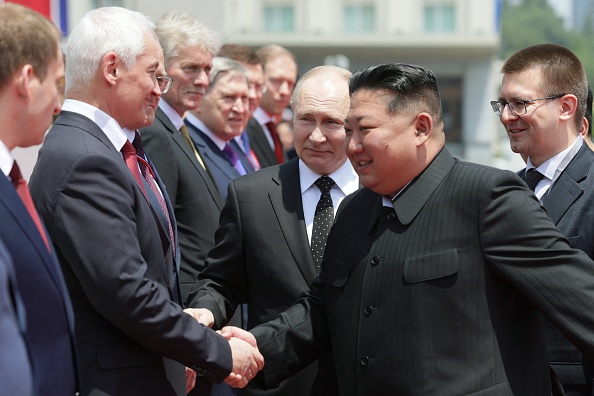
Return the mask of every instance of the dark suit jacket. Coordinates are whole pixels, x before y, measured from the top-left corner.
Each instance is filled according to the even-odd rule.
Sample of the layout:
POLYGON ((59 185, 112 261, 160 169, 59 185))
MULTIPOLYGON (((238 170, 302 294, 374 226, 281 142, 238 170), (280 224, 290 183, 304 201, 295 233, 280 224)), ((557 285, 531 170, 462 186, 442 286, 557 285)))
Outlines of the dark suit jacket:
POLYGON ((28 396, 32 395, 33 389, 32 371, 25 343, 26 331, 26 310, 19 293, 14 267, 7 248, 0 239, 0 352, 0 392, 1 396, 23 395, 28 396))
POLYGON ((19 290, 26 309, 27 332, 25 338, 33 372, 34 394, 51 396, 60 395, 73 395, 77 389, 77 371, 75 353, 74 328, 74 317, 69 296, 54 252, 49 252, 37 228, 11 182, 0 171, 0 237, 8 250, 14 266, 19 290))
POLYGON ((457 161, 444 149, 427 168, 396 200, 394 209, 382 207, 382 196, 364 188, 343 200, 328 240, 321 272, 304 296, 276 320, 252 329, 266 361, 262 378, 271 385, 311 360, 332 343, 341 395, 371 395, 388 393, 396 395, 549 395, 551 391, 541 315, 541 310, 575 342, 590 353, 594 353, 594 277, 591 260, 583 252, 569 248, 568 242, 554 226, 535 197, 515 173, 457 161))
POLYGON ((279 165, 275 155, 275 151, 272 149, 262 128, 262 127, 255 118, 251 118, 248 122, 246 129, 249 139, 250 145, 260 164, 261 168, 270 167, 268 166, 279 165))
POLYGON ((55 244, 74 305, 82 378, 83 394, 112 394, 116 395, 145 394, 174 395, 174 390, 165 373, 163 356, 173 359, 216 381, 224 380, 232 366, 229 344, 220 336, 199 324, 175 302, 175 263, 167 233, 137 184, 122 157, 97 125, 82 115, 62 111, 47 135, 31 178, 31 190, 37 206, 55 244))
MULTIPOLYGON (((594 258, 594 182, 594 154, 585 143, 578 152, 543 198, 543 205, 556 226, 568 239, 572 247, 583 250, 589 257, 594 258)), ((592 359, 577 349, 549 320, 545 322, 545 333, 550 363, 563 384, 572 386, 579 385, 589 387, 591 393, 592 381, 594 374, 594 365, 592 359)), ((525 169, 518 173, 524 179, 525 169)))
MULTIPOLYGON (((234 168, 225 155, 211 139, 189 122, 185 122, 191 137, 206 166, 210 171, 224 200, 226 198, 228 185, 230 181, 241 176, 239 172, 234 168)), ((231 140, 230 143, 248 173, 253 172, 254 169, 245 155, 234 140, 231 140)))
POLYGON ((180 280, 184 304, 192 286, 195 282, 199 273, 204 267, 204 260, 208 252, 214 245, 214 234, 218 225, 219 215, 223 205, 223 200, 221 194, 209 174, 198 161, 195 155, 183 137, 162 110, 158 109, 153 124, 149 127, 140 130, 145 150, 155 165, 166 187, 175 215, 177 222, 181 259, 180 280))
MULTIPOLYGON (((301 197, 298 158, 285 164, 267 168, 230 182, 226 204, 222 212, 220 225, 216 235, 216 246, 207 257, 207 267, 199 276, 200 281, 190 298, 198 305, 210 309, 214 314, 217 327, 223 326, 239 304, 248 303, 248 328, 275 318, 295 301, 317 275, 306 231, 301 197)), ((284 382, 278 390, 265 394, 290 395, 308 395, 318 371, 317 364, 312 364, 308 369, 284 382)), ((320 371, 332 380, 333 365, 327 356, 320 371)), ((259 394, 254 390, 249 390, 248 394, 259 394)))

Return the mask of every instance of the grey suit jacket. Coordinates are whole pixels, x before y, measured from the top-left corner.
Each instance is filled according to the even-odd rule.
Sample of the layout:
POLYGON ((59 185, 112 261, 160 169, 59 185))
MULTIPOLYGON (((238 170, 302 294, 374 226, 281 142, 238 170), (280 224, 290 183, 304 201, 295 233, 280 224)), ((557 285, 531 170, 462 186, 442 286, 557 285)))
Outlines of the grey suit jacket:
MULTIPOLYGON (((578 152, 543 198, 542 202, 549 216, 557 227, 568 239, 571 246, 585 252, 590 258, 594 258, 594 154, 585 143, 578 152)), ((567 386, 581 385, 591 388, 594 375, 594 364, 591 357, 583 353, 572 344, 550 321, 545 321, 545 333, 550 363, 562 383, 567 386)), ((523 179, 525 169, 518 173, 523 179)))
MULTIPOLYGON (((211 139, 189 122, 186 123, 188 130, 196 148, 199 152, 212 175, 224 200, 227 194, 227 188, 230 181, 241 176, 237 169, 229 162, 225 155, 211 139)), ((235 141, 232 140, 229 142, 248 173, 253 172, 254 169, 235 141)))
POLYGON ((217 381, 224 379, 232 367, 231 351, 225 339, 200 325, 174 302, 175 263, 168 235, 131 174, 122 157, 99 127, 89 119, 79 114, 62 111, 47 135, 31 178, 31 190, 37 207, 54 242, 73 302, 82 378, 82 394, 147 394, 174 395, 174 389, 165 374, 163 356, 173 359, 217 381))
POLYGON ((222 196, 209 173, 204 169, 183 137, 162 110, 158 109, 153 124, 140 130, 145 150, 155 165, 166 188, 176 216, 181 258, 180 283, 184 303, 199 273, 204 267, 204 260, 208 251, 214 246, 214 234, 218 225, 219 215, 223 205, 222 196))
MULTIPOLYGON (((281 312, 290 306, 315 278, 316 272, 308 240, 302 207, 298 158, 282 165, 266 168, 230 182, 226 204, 222 212, 220 225, 216 235, 216 245, 206 259, 207 267, 199 276, 200 281, 190 297, 196 305, 208 308, 214 313, 217 327, 223 326, 239 304, 248 303, 248 329, 274 318, 281 312)), ((280 388, 265 395, 309 395, 313 382, 317 380, 315 393, 329 395, 321 391, 326 382, 334 379, 333 363, 328 355, 319 364, 312 364, 305 370, 281 384, 280 388)), ((265 394, 249 388, 244 394, 265 394)))
POLYGON ((572 249, 520 178, 511 172, 457 161, 445 148, 398 198, 393 209, 382 206, 382 197, 367 189, 352 194, 343 201, 328 240, 321 273, 305 294, 276 320, 252 329, 266 362, 261 378, 269 385, 274 384, 332 346, 336 363, 341 395, 372 395, 387 392, 400 395, 449 395, 470 394, 493 395, 547 395, 551 392, 541 313, 545 313, 570 339, 589 353, 594 353, 594 276, 592 262, 583 252, 572 249))

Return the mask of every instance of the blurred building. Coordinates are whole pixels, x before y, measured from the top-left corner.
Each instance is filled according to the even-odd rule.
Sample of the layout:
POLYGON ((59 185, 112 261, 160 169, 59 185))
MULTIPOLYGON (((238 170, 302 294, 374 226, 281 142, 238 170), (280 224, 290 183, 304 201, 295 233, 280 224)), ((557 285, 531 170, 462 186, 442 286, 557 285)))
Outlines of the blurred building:
POLYGON ((169 9, 182 9, 188 11, 220 33, 225 42, 233 42, 256 47, 271 43, 280 44, 290 49, 297 56, 300 74, 319 64, 337 64, 353 71, 371 64, 390 62, 405 62, 423 65, 433 70, 440 80, 448 145, 453 154, 463 159, 510 169, 518 169, 519 156, 510 152, 508 141, 498 119, 491 110, 489 101, 497 98, 500 81, 499 69, 500 11, 502 0, 218 0, 68 0, 69 25, 73 26, 90 8, 112 5, 121 6, 142 12, 155 21, 169 9))

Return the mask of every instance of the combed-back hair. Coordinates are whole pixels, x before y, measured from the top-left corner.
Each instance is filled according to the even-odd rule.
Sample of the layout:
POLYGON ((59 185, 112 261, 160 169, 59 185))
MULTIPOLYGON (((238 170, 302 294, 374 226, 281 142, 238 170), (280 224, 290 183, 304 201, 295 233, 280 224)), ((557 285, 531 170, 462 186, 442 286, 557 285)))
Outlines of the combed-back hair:
POLYGON ((389 112, 408 111, 424 111, 429 113, 436 121, 441 122, 442 114, 440 95, 436 76, 431 70, 417 65, 401 63, 394 64, 383 64, 366 67, 359 70, 352 75, 349 84, 349 92, 351 96, 358 90, 385 91, 393 96, 387 104, 389 112))

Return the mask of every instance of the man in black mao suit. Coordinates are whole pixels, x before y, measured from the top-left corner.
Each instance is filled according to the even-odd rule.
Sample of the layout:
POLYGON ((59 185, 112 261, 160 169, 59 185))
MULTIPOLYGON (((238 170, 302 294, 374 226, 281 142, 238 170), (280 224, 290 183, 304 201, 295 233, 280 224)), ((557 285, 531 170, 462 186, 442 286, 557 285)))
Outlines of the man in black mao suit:
POLYGON ((522 180, 514 173, 459 161, 444 147, 445 140, 436 75, 422 67, 404 64, 370 66, 355 73, 350 81, 351 103, 346 123, 347 153, 365 188, 343 200, 328 239, 321 274, 299 300, 275 320, 251 329, 267 362, 260 379, 269 387, 302 367, 324 351, 332 350, 337 368, 340 395, 451 395, 470 394, 493 395, 547 395, 551 393, 541 311, 583 349, 594 354, 594 277, 591 260, 582 251, 571 249, 522 180))
POLYGON ((227 340, 197 322, 198 311, 182 311, 175 257, 178 248, 171 239, 175 224, 170 208, 163 209, 160 202, 167 201, 166 191, 155 172, 158 187, 152 181, 152 169, 143 164, 142 152, 130 146, 139 142, 134 130, 152 123, 161 91, 167 91, 168 81, 164 78, 163 55, 151 21, 142 14, 118 7, 107 7, 90 10, 73 30, 68 42, 68 67, 66 71, 66 98, 60 114, 47 135, 31 178, 31 190, 40 213, 54 242, 73 302, 82 381, 82 395, 121 395, 142 394, 177 395, 186 393, 183 366, 173 367, 164 357, 174 360, 215 381, 226 380, 241 387, 262 362, 255 348, 234 339, 227 340), (160 217, 170 214, 171 228, 160 217), (89 48, 96 58, 88 58, 89 48), (181 382, 176 376, 181 373, 181 382))
MULTIPOLYGON (((3 126, 0 130, 0 235, 13 266, 7 267, 9 280, 15 278, 25 311, 21 313, 19 324, 23 339, 3 339, 0 354, 11 360, 9 368, 2 364, 2 376, 13 376, 5 381, 0 378, 0 395, 15 389, 14 395, 27 394, 27 389, 37 396, 74 395, 78 387, 74 332, 74 319, 71 302, 49 237, 28 194, 28 189, 10 152, 17 146, 26 147, 41 143, 54 114, 59 112, 57 84, 64 74, 59 29, 43 16, 23 6, 9 3, 0 5, 0 50, 5 55, 0 61, 0 120, 3 126), (24 339, 29 362, 16 353, 24 339), (20 376, 18 370, 30 365, 31 371, 20 376), (11 387, 11 381, 16 381, 17 389, 11 387)), ((16 289, 8 288, 1 293, 16 293, 16 289)), ((6 326, 9 322, 3 317, 0 326, 6 326)))
POLYGON ((145 150, 157 168, 167 190, 177 221, 181 260, 180 269, 180 278, 182 298, 185 303, 191 288, 204 266, 204 258, 214 244, 214 237, 223 203, 220 193, 203 161, 179 130, 184 124, 183 117, 186 111, 198 108, 209 83, 209 75, 212 64, 212 58, 218 47, 217 41, 213 39, 213 32, 187 13, 173 11, 164 15, 157 23, 157 33, 165 55, 166 72, 173 80, 169 91, 162 96, 153 124, 140 130, 145 150))
MULTIPOLYGON (((561 46, 546 44, 528 47, 512 55, 502 66, 503 78, 499 100, 494 102, 494 108, 507 132, 512 150, 522 155, 526 162, 526 167, 518 174, 529 183, 532 174, 542 177, 538 182, 534 181, 532 187, 556 226, 568 239, 572 247, 582 250, 590 257, 594 257, 594 160, 594 154, 579 135, 583 125, 588 93, 588 81, 581 62, 570 50, 561 46), (550 98, 534 101, 529 100, 535 98, 550 98), (516 99, 527 100, 526 104, 516 99)), ((591 358, 577 349, 550 321, 544 323, 550 365, 563 386, 565 395, 578 396, 591 395, 593 390, 594 364, 591 358)))
MULTIPOLYGON (((291 305, 320 272, 311 252, 310 245, 315 209, 321 193, 313 182, 322 175, 329 176, 337 183, 332 191, 334 208, 338 207, 343 198, 358 189, 358 179, 344 152, 344 122, 349 106, 348 87, 349 71, 332 66, 321 66, 308 71, 296 85, 291 103, 295 120, 294 137, 299 158, 284 164, 267 168, 233 181, 229 185, 229 192, 217 235, 216 246, 207 257, 207 267, 200 275, 200 282, 193 291, 191 296, 193 303, 211 310, 215 317, 215 327, 223 326, 239 304, 248 303, 248 329, 272 319, 291 305)), ((328 395, 326 383, 334 379, 333 363, 329 355, 283 383, 278 388, 267 392, 249 387, 239 393, 252 395, 309 395, 316 378, 315 394, 328 395)))

